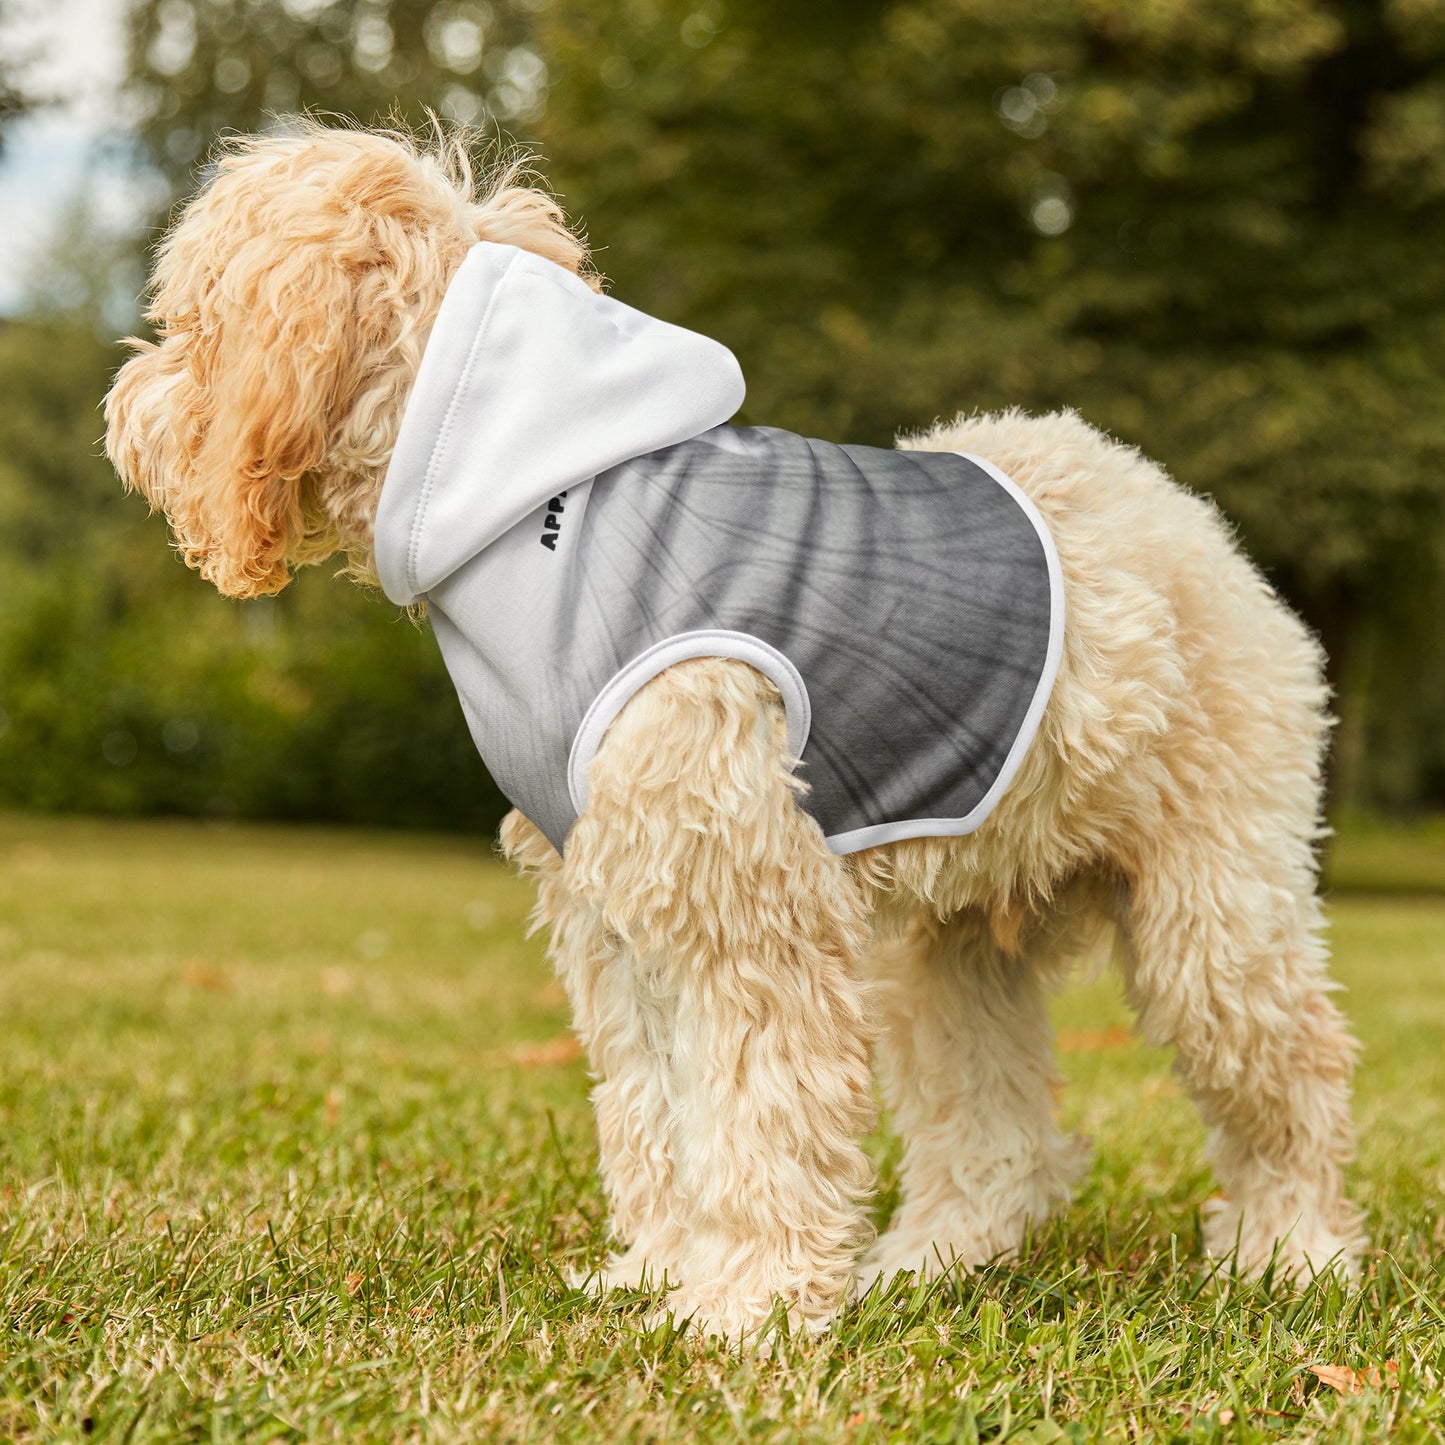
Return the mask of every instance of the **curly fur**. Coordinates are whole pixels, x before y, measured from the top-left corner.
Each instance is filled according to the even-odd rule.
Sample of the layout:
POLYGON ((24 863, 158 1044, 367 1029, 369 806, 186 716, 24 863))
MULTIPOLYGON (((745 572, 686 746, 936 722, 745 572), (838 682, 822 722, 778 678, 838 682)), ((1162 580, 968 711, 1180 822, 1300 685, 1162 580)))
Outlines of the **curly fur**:
POLYGON ((247 597, 276 592, 290 582, 290 567, 345 553, 356 579, 373 583, 371 524, 407 397, 446 287, 472 245, 482 239, 518 245, 582 273, 587 251, 547 194, 519 184, 526 164, 517 160, 478 189, 462 139, 427 150, 406 134, 383 135, 304 122, 282 135, 236 138, 221 144, 212 181, 186 206, 157 253, 147 314, 158 340, 129 340, 137 354, 122 368, 106 401, 107 449, 121 477, 167 515, 184 560, 228 596, 247 597))
MULTIPOLYGON (((1249 1272, 1354 1269, 1364 1238, 1341 1185, 1351 1142, 1348 1096, 1354 1046, 1330 995, 1315 872, 1327 713, 1319 647, 1239 552, 1217 512, 1140 455, 1065 412, 1033 419, 1016 412, 959 418, 902 444, 985 455, 1030 495, 1055 536, 1068 600, 1064 657, 1040 732, 986 826, 963 838, 910 840, 839 859, 797 803, 800 782, 772 684, 735 660, 699 660, 672 667, 639 693, 614 723, 592 767, 590 801, 561 856, 517 813, 503 827, 504 852, 538 881, 538 911, 593 1069, 603 1177, 619 1252, 593 1277, 597 1286, 666 1284, 666 1310, 731 1339, 758 1332, 779 1300, 801 1327, 823 1327, 861 1280, 976 1264, 1014 1252, 1028 1226, 1067 1199, 1086 1157, 1057 1127, 1046 995, 1066 967, 1118 924, 1126 986, 1148 1040, 1174 1047, 1179 1072, 1212 1129, 1212 1159, 1225 1196, 1209 1216, 1205 1244, 1249 1272), (874 1122, 869 1053, 876 1051, 893 1120, 904 1136, 902 1207, 870 1248, 870 1171, 859 1141, 874 1122)), ((370 525, 405 400, 446 284, 477 237, 509 240, 579 270, 586 257, 552 200, 506 174, 478 194, 457 150, 428 151, 403 138, 309 126, 299 134, 234 142, 159 251, 151 313, 159 335, 122 368, 107 403, 109 451, 123 477, 167 513, 185 559, 233 596, 277 590, 296 566, 342 551, 358 578, 370 577, 370 525)))

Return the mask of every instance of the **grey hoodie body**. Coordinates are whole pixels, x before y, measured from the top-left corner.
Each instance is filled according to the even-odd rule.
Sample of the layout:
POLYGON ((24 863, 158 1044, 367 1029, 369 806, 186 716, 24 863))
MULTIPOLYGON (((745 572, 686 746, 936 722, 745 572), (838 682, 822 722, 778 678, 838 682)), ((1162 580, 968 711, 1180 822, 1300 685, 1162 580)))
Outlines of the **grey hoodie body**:
POLYGON ((747 661, 777 684, 807 791, 802 799, 836 853, 910 837, 965 834, 980 825, 1009 783, 1037 729, 1062 652, 1063 597, 1054 545, 1032 504, 984 458, 834 445, 771 429, 723 426, 742 401, 741 373, 727 349, 595 294, 561 268, 510 247, 478 244, 449 288, 420 369, 383 490, 376 531, 377 568, 388 597, 404 606, 423 598, 478 749, 501 790, 559 849, 587 800, 589 765, 612 720, 636 691, 670 664, 716 655, 747 661))

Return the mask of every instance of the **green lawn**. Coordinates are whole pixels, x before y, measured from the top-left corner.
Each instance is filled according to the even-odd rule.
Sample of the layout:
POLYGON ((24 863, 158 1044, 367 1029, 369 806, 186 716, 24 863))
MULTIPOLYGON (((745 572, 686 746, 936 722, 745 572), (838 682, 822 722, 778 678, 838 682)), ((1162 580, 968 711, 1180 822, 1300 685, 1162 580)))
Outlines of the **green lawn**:
POLYGON ((1395 895, 1445 895, 1445 816, 1418 819, 1410 823, 1388 822, 1366 818, 1351 818, 1341 823, 1328 848, 1326 873, 1326 888, 1342 891, 1395 895))
MULTIPOLYGON (((602 1215, 583 1069, 565 1045, 566 1008, 535 943, 521 938, 530 896, 478 843, 416 836, 0 818, 0 1439, 759 1440, 1444 1440, 1445 1206, 1445 897, 1348 896, 1344 887, 1388 885, 1393 857, 1413 859, 1412 890, 1439 883, 1445 848, 1351 834, 1332 877, 1336 968, 1364 1045, 1357 1090, 1361 1143, 1353 1183, 1377 1244, 1362 1288, 1273 1292, 1215 1281, 1198 1258, 1198 1208, 1213 1186, 1200 1162, 1201 1132, 1160 1056, 1127 1039, 1128 1016, 1109 982, 1074 989, 1059 1004, 1068 1121, 1095 1137, 1098 1161, 1072 1210, 1040 1232, 1019 1266, 868 1300, 823 1340, 783 1345, 773 1359, 737 1358, 685 1335, 642 1331, 640 1297, 598 1305, 565 1284, 568 1269, 600 1252, 602 1215), (1344 1397, 1317 1380, 1313 1364, 1379 1370, 1382 1386, 1344 1397)), ((885 1208, 892 1154, 881 1142, 885 1208)))

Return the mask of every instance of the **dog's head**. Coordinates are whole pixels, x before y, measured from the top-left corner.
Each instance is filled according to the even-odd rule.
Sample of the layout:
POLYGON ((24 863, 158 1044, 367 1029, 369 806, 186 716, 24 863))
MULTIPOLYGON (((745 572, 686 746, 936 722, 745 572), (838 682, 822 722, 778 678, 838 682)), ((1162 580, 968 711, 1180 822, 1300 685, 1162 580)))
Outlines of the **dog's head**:
POLYGON ((448 282, 478 239, 511 243, 581 271, 587 254, 549 195, 519 184, 520 163, 476 186, 462 142, 442 140, 433 150, 400 136, 306 124, 289 133, 226 142, 208 185, 188 204, 158 250, 147 313, 158 340, 129 342, 136 354, 122 367, 106 400, 107 451, 121 478, 167 516, 183 558, 226 595, 247 597, 280 591, 294 567, 344 551, 354 575, 371 577, 371 530, 381 483, 420 358, 448 282))

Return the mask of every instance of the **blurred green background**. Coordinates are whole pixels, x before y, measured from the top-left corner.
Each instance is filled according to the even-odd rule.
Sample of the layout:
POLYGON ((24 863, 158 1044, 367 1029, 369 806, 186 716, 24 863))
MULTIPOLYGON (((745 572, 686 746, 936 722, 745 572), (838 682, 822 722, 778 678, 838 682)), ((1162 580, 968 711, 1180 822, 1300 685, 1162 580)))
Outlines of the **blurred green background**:
MULTIPOLYGON (((430 635, 319 568, 275 600, 223 601, 169 553, 163 524, 123 494, 100 452, 98 403, 121 356, 116 343, 168 204, 189 191, 218 132, 256 129, 297 108, 422 124, 425 107, 531 149, 622 300, 730 344, 749 378, 744 420, 875 445, 963 409, 1072 406, 1218 500, 1253 557, 1326 642, 1341 721, 1331 771, 1336 811, 1420 812, 1445 806, 1445 13, 1441 0, 833 0, 142 0, 130 7, 127 77, 106 159, 157 200, 148 231, 119 234, 77 202, 18 313, 0 321, 0 806, 92 812, 298 818, 487 830, 505 806, 477 761, 430 635)), ((0 54, 0 132, 30 105, 18 57, 0 54)))

